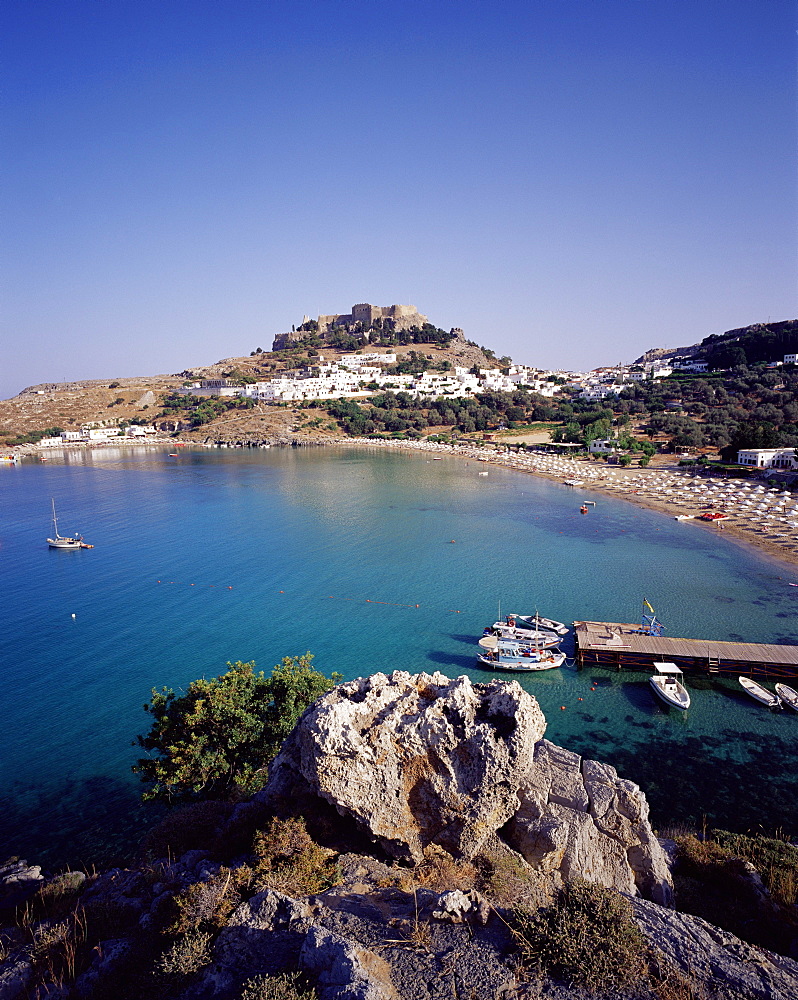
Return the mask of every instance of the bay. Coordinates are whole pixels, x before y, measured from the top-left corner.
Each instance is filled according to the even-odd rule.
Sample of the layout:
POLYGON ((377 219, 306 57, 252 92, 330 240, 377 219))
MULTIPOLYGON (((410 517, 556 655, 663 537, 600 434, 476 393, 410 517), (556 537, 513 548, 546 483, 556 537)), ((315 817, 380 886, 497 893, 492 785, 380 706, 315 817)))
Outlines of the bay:
MULTIPOLYGON (((0 852, 51 865, 123 861, 154 814, 139 803, 139 784, 129 770, 139 753, 132 743, 148 726, 142 707, 154 686, 183 689, 194 677, 220 674, 228 661, 253 659, 267 671, 284 656, 313 651, 317 668, 350 678, 383 670, 439 671, 488 682, 494 675, 475 668, 475 640, 498 613, 533 611, 562 620, 638 621, 645 597, 674 636, 798 643, 791 570, 708 531, 608 497, 517 473, 456 459, 433 461, 428 454, 345 447, 335 449, 181 450, 180 455, 108 448, 0 469, 0 571, 4 608, 0 669, 3 682, 3 722, 0 755, 0 852), (82 532, 95 549, 70 552, 49 550, 50 498, 55 498, 62 533, 82 532), (578 513, 583 498, 597 501, 589 516, 578 513)), ((798 830, 798 715, 767 712, 745 697, 734 681, 689 677, 694 705, 679 718, 654 701, 644 674, 569 667, 517 680, 541 702, 552 741, 611 764, 646 789, 657 828, 681 821, 737 829, 798 830)))

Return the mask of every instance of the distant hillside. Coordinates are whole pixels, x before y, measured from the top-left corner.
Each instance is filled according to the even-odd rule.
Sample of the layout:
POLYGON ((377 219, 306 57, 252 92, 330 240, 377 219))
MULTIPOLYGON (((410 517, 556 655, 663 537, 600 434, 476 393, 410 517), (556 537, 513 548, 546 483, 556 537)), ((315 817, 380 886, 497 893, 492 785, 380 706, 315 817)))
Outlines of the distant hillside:
POLYGON ((710 369, 727 369, 742 365, 754 365, 758 363, 783 360, 785 354, 798 353, 798 320, 787 320, 770 323, 759 323, 717 334, 709 335, 697 344, 686 347, 669 349, 655 348, 644 353, 635 363, 640 363, 678 356, 700 357, 708 361, 710 369))

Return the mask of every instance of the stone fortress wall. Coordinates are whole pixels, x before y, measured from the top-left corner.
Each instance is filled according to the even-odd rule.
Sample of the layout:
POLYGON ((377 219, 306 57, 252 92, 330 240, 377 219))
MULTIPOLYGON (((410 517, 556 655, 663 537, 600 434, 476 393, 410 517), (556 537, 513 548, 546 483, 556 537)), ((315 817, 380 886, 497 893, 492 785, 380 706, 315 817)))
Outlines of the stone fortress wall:
MULTIPOLYGON (((419 313, 414 305, 393 305, 381 307, 365 303, 359 303, 352 306, 351 312, 347 314, 323 314, 318 316, 318 332, 322 337, 335 327, 345 327, 362 322, 368 330, 377 320, 381 320, 395 330, 404 330, 416 326, 420 327, 428 322, 428 317, 419 313)), ((281 350, 303 337, 302 332, 293 332, 275 335, 272 350, 281 350)), ((308 317, 304 317, 303 324, 307 321, 308 317)))

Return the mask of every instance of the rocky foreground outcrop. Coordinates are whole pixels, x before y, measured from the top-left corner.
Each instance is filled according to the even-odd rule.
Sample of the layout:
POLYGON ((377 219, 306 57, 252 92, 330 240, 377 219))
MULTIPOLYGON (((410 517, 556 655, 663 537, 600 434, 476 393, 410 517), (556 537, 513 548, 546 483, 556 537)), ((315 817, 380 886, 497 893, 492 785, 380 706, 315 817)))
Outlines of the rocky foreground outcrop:
POLYGON ((274 804, 321 799, 355 821, 391 858, 419 862, 430 845, 438 845, 456 858, 471 858, 480 852, 487 838, 497 833, 536 869, 567 878, 576 873, 589 880, 667 905, 671 899, 671 879, 664 854, 649 825, 647 801, 636 784, 620 778, 611 766, 583 759, 542 739, 546 723, 537 701, 514 680, 473 685, 467 677, 451 679, 439 673, 412 675, 398 670, 389 676, 380 673, 340 685, 316 702, 303 716, 272 767, 268 785, 258 797, 274 804))
POLYGON ((223 1000, 284 995, 258 979, 296 970, 308 978, 319 1000, 588 1000, 583 990, 553 978, 550 970, 521 962, 511 908, 517 903, 533 914, 552 903, 564 881, 578 877, 624 894, 644 938, 640 979, 613 995, 613 1000, 784 1000, 798 996, 798 962, 752 946, 703 920, 674 910, 668 859, 649 826, 647 803, 639 788, 604 764, 586 760, 545 740, 545 719, 535 699, 512 680, 473 685, 467 678, 397 672, 359 679, 334 688, 305 712, 271 768, 269 782, 253 801, 227 810, 210 847, 123 871, 116 869, 88 879, 76 872, 43 881, 40 871, 19 861, 0 869, 0 896, 10 913, 20 900, 38 900, 23 921, 0 929, 0 1000, 48 997, 52 1000, 223 1000), (329 846, 314 845, 316 862, 335 857, 336 875, 313 888, 294 888, 256 852, 241 855, 227 845, 247 829, 259 837, 272 826, 293 832, 295 858, 300 850, 297 814, 325 833, 329 846), (107 930, 88 941, 85 935, 98 926, 107 930), (83 963, 76 966, 74 947, 83 950, 83 963))

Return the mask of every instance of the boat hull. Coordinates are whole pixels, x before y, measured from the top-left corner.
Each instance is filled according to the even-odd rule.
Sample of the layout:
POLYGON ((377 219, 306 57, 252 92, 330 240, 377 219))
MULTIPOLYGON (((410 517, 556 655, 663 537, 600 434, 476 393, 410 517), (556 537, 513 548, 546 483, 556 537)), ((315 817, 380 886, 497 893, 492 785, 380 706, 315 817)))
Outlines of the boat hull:
POLYGON ((781 707, 781 701, 779 697, 769 691, 761 685, 747 677, 739 677, 738 680, 744 691, 753 699, 769 708, 777 708, 781 707))
POLYGON ((47 541, 50 548, 62 550, 78 550, 84 547, 90 547, 84 545, 80 539, 60 538, 54 539, 48 538, 47 541))
POLYGON ((564 653, 557 653, 549 656, 545 655, 541 658, 533 657, 512 657, 493 659, 487 654, 479 654, 476 661, 486 669, 515 672, 539 672, 557 668, 563 665, 566 658, 564 653))
POLYGON ((682 684, 670 685, 666 685, 657 677, 653 677, 649 679, 649 685, 662 702, 669 706, 682 710, 687 710, 690 706, 690 696, 682 684))
POLYGON ((783 703, 787 705, 798 713, 798 693, 792 688, 784 684, 779 683, 775 685, 776 693, 783 703))

